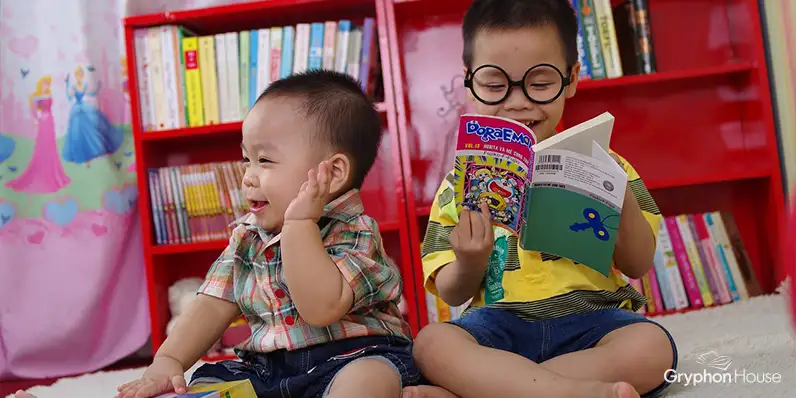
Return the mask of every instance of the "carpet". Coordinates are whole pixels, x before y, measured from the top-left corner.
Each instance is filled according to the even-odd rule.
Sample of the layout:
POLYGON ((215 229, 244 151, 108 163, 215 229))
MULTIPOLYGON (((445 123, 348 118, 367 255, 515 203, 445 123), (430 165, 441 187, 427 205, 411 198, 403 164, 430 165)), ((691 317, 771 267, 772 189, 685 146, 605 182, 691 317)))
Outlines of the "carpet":
MULTIPOLYGON (((783 293, 755 297, 748 300, 710 309, 654 318, 671 332, 678 345, 679 365, 676 374, 669 374, 672 384, 662 396, 668 398, 738 397, 796 397, 796 370, 793 366, 796 361, 796 347, 789 308, 786 300, 788 291, 783 293)), ((144 372, 144 368, 108 372, 100 372, 59 380, 50 386, 32 387, 27 391, 42 398, 82 397, 87 398, 109 398, 114 396, 116 386, 139 377, 144 372)))

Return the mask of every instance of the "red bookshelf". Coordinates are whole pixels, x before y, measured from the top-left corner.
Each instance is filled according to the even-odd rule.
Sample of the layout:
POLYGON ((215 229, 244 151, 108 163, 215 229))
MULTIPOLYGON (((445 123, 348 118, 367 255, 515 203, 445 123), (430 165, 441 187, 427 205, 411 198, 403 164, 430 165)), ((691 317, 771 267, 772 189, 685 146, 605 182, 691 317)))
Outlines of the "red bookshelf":
MULTIPOLYGON (((365 17, 375 18, 383 87, 376 95, 377 109, 383 116, 385 135, 380 154, 362 189, 363 199, 367 212, 378 221, 387 251, 400 267, 405 279, 405 297, 409 310, 406 318, 415 334, 420 326, 412 274, 414 264, 410 255, 410 224, 405 213, 406 208, 397 123, 384 6, 380 0, 271 0, 185 11, 139 16, 124 19, 127 54, 135 54, 134 33, 136 29, 170 24, 183 25, 199 35, 205 35, 310 22, 347 19, 360 27, 365 17)), ((182 244, 156 245, 152 219, 147 172, 150 168, 198 163, 237 160, 240 156, 240 136, 241 122, 150 132, 144 132, 141 123, 140 101, 137 89, 136 58, 131 55, 128 59, 131 89, 132 124, 137 161, 139 200, 152 330, 153 350, 157 350, 165 338, 165 327, 170 318, 167 289, 176 280, 188 276, 202 277, 226 245, 226 240, 182 244)))
MULTIPOLYGON (((648 0, 657 73, 646 75, 630 75, 613 79, 580 81, 576 96, 568 101, 562 128, 571 126, 609 110, 616 118, 612 147, 630 161, 643 178, 664 215, 726 210, 734 216, 763 292, 770 293, 785 275, 780 249, 785 207, 775 126, 758 2, 754 0, 648 0)), ((386 7, 401 151, 409 227, 419 317, 422 325, 428 323, 420 259, 420 246, 436 187, 452 166, 457 116, 467 110, 461 59, 461 20, 470 1, 450 0, 387 0, 386 7)))

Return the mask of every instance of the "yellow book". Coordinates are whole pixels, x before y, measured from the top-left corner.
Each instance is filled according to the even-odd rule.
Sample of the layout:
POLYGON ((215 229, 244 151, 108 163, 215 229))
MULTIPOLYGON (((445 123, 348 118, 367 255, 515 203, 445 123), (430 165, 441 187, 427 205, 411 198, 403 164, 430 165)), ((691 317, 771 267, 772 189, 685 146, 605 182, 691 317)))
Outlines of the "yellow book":
POLYGON ((198 38, 198 44, 199 50, 198 57, 201 63, 199 70, 201 78, 201 82, 204 114, 203 119, 205 125, 216 124, 220 124, 216 63, 215 40, 211 34, 210 36, 202 36, 198 38))
POLYGON ((171 393, 159 395, 155 398, 257 398, 256 394, 250 380, 235 381, 220 383, 208 384, 190 387, 188 394, 179 394, 171 393))
POLYGON ((184 61, 184 69, 186 97, 188 116, 188 122, 190 127, 196 127, 204 125, 203 110, 202 81, 200 71, 200 66, 201 62, 198 52, 198 37, 184 37, 182 40, 182 46, 184 61))

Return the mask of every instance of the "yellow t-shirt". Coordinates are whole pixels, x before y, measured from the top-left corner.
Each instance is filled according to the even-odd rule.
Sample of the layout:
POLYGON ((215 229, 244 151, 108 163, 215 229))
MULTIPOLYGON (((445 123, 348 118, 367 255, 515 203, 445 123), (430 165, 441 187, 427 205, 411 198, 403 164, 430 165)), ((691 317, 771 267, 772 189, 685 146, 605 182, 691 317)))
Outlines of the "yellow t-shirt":
MULTIPOLYGON (((521 249, 517 235, 503 228, 493 227, 495 244, 490 261, 490 270, 502 270, 497 295, 493 286, 488 297, 485 292, 486 277, 478 296, 473 298, 470 308, 486 306, 508 310, 526 320, 550 319, 568 315, 607 308, 621 308, 637 312, 646 302, 645 297, 628 284, 612 263, 613 272, 607 277, 588 267, 558 256, 521 249), (493 262, 499 266, 493 268, 493 262)), ((452 171, 447 176, 436 193, 422 247, 422 260, 425 289, 437 296, 435 277, 440 268, 456 259, 450 244, 450 233, 459 220, 454 199, 452 171)), ((662 217, 657 206, 640 177, 632 166, 620 156, 621 163, 628 176, 628 187, 635 196, 645 217, 656 236, 662 217)))

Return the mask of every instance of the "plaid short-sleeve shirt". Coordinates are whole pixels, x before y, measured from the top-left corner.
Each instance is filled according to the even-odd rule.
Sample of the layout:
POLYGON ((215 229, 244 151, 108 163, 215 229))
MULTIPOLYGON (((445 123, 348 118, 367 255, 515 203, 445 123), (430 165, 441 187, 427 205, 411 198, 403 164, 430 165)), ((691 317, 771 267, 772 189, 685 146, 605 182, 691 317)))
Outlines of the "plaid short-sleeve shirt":
POLYGON ((364 209, 358 191, 352 190, 327 205, 319 224, 325 248, 354 293, 352 309, 341 320, 327 327, 313 327, 302 319, 291 299, 284 277, 278 236, 263 230, 256 225, 253 214, 237 220, 228 246, 211 267, 198 292, 237 303, 251 328, 251 336, 236 348, 243 350, 263 353, 281 349, 292 350, 347 338, 374 335, 388 335, 410 338, 410 331, 398 308, 403 285, 399 270, 385 252, 376 222, 363 213, 364 209))

